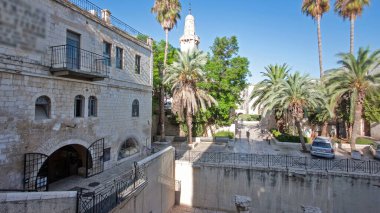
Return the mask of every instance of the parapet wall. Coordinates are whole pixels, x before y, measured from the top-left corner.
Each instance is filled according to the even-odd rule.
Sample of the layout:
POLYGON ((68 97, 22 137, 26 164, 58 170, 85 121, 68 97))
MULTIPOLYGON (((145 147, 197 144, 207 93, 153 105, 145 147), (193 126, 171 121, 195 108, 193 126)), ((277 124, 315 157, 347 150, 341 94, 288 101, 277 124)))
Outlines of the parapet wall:
POLYGON ((115 208, 113 209, 112 213, 123 213, 127 212, 140 213, 147 213, 151 212, 158 213, 167 213, 174 205, 175 195, 174 188, 175 184, 174 173, 174 147, 169 147, 138 162, 139 166, 146 167, 147 185, 141 192, 136 193, 132 198, 120 204, 115 208))
POLYGON ((9 192, 7 193, 0 193, 0 212, 9 213, 50 213, 54 212, 67 213, 76 213, 77 192, 27 192, 29 193, 21 192, 9 192))
POLYGON ((318 207, 324 212, 344 213, 357 212, 378 212, 379 208, 378 202, 380 195, 380 179, 378 176, 346 174, 328 174, 324 172, 300 171, 287 171, 283 169, 251 168, 234 168, 226 166, 222 166, 204 165, 200 164, 194 165, 188 162, 176 161, 176 179, 181 181, 181 194, 180 203, 184 205, 222 211, 228 211, 235 212, 236 208, 231 198, 235 195, 249 196, 252 200, 252 208, 251 212, 301 212, 301 206, 311 206, 318 207))

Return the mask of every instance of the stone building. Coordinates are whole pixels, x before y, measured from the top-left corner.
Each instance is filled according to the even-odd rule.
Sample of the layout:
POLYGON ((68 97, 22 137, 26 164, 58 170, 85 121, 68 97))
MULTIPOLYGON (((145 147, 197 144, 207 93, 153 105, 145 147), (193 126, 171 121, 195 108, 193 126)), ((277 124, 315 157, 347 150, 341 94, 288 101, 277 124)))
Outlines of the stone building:
POLYGON ((110 11, 102 9, 85 0, 0 0, 0 166, 1 170, 0 181, 0 189, 47 190, 49 183, 74 175, 89 177, 138 155, 145 146, 150 147, 151 141, 152 54, 151 41, 137 31, 110 14, 110 11))

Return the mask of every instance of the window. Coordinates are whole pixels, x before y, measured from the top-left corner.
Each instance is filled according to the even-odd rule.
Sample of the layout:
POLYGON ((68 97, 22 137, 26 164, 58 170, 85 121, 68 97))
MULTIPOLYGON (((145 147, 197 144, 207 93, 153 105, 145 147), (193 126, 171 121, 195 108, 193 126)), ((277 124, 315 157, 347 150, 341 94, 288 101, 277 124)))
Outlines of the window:
POLYGON ((48 119, 50 118, 50 111, 51 105, 50 98, 46 96, 41 96, 37 98, 35 104, 35 120, 39 120, 48 119))
POLYGON ((139 101, 136 99, 135 99, 132 104, 132 117, 139 117, 139 101))
POLYGON ((107 66, 111 66, 111 44, 107 42, 104 41, 103 44, 103 56, 106 58, 105 63, 107 66))
POLYGON ((96 117, 97 115, 97 100, 95 96, 91 96, 89 97, 88 108, 88 117, 96 117))
POLYGON ((140 66, 141 56, 137 55, 135 57, 135 72, 136 74, 140 74, 140 66))
POLYGON ((118 160, 128 157, 138 152, 139 151, 138 148, 136 140, 132 138, 130 138, 123 142, 120 148, 118 155, 118 160))
POLYGON ((118 47, 116 47, 116 68, 123 69, 123 49, 118 47))
POLYGON ((84 117, 84 100, 85 100, 83 96, 79 95, 78 94, 75 98, 74 107, 74 117, 84 117))

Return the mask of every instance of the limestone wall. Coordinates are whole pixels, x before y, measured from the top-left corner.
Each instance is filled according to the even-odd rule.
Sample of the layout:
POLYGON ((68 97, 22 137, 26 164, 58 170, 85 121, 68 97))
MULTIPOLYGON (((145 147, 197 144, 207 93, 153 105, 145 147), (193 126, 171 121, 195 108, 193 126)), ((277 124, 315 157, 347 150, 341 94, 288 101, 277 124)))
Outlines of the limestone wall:
POLYGON ((76 192, 30 192, 26 193, 22 192, 11 192, 7 193, 0 193, 0 212, 5 213, 49 213, 53 212, 68 213, 76 213, 76 208, 77 196, 76 192))
POLYGON ((309 172, 306 174, 298 174, 295 172, 287 172, 282 170, 252 169, 205 166, 193 166, 186 162, 176 161, 176 179, 181 181, 181 204, 191 206, 226 211, 235 211, 236 208, 232 200, 233 195, 241 195, 250 197, 252 200, 252 212, 301 212, 300 205, 318 207, 324 212, 344 213, 367 212, 378 212, 379 208, 378 203, 380 195, 380 178, 376 177, 353 175, 347 176, 313 172, 309 172))
POLYGON ((111 212, 114 213, 123 213, 125 212, 142 213, 152 212, 157 213, 167 213, 174 205, 175 196, 174 187, 174 147, 169 147, 147 158, 142 161, 138 162, 141 165, 145 165, 147 174, 148 182, 146 187, 139 193, 134 197, 122 203, 111 212))
POLYGON ((372 124, 371 125, 371 137, 377 139, 375 140, 380 140, 380 123, 374 123, 372 124))
POLYGON ((0 0, 0 9, 2 13, 0 20, 0 148, 0 189, 22 189, 24 168, 23 162, 25 153, 41 153, 49 155, 61 147, 71 144, 79 144, 87 148, 95 141, 101 138, 105 138, 105 148, 111 148, 111 159, 105 162, 105 169, 116 165, 120 146, 127 139, 132 137, 137 141, 140 149, 145 145, 150 146, 151 140, 151 122, 152 58, 150 47, 134 38, 95 18, 90 13, 82 11, 63 0, 0 0), (106 41, 112 44, 111 51, 112 61, 109 78, 96 82, 53 76, 49 69, 50 67, 51 46, 66 44, 66 34, 68 30, 79 33, 81 40, 81 48, 102 55, 102 42, 106 41), (35 103, 37 98, 44 95, 51 99, 51 115, 49 119, 41 120, 35 120, 35 103), (84 118, 74 118, 74 98, 78 95, 84 96, 84 118), (124 69, 115 68, 116 46, 124 48, 124 69), (90 96, 95 96, 97 100, 97 117, 88 117, 88 101, 90 96), (134 61, 136 53, 141 56, 141 74, 134 74, 134 61), (132 103, 136 98, 139 102, 139 117, 132 117, 132 103))

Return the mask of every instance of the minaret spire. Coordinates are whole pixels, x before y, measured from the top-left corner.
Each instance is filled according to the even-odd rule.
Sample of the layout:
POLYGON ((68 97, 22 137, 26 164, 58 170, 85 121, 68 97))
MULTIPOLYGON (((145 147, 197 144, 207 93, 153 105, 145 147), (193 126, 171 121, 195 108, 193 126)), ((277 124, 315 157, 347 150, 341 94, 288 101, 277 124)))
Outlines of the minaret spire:
POLYGON ((181 51, 184 52, 191 51, 198 48, 198 44, 200 43, 200 38, 196 35, 195 30, 195 21, 194 16, 190 13, 192 13, 191 2, 189 2, 189 13, 186 17, 185 20, 184 33, 180 40, 181 51))

